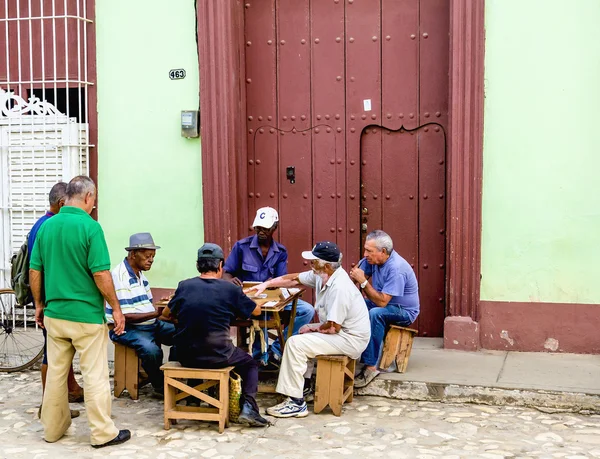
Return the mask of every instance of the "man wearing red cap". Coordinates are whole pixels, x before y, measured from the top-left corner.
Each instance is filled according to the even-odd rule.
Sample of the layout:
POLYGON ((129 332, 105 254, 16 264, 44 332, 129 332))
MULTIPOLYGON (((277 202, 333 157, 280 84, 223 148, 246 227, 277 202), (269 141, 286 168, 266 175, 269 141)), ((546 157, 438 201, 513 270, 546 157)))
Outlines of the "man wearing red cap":
POLYGON ((318 355, 327 355, 342 354, 354 359, 358 358, 368 345, 370 337, 370 325, 368 312, 361 294, 341 265, 342 254, 335 243, 325 241, 317 243, 312 250, 303 252, 302 257, 311 262, 311 270, 301 273, 288 274, 266 282, 252 288, 258 294, 271 287, 281 287, 290 288, 302 285, 315 288, 315 305, 319 318, 319 323, 305 325, 299 330, 299 334, 290 338, 285 347, 276 391, 289 397, 284 402, 267 409, 267 413, 276 417, 306 417, 308 412, 303 392, 304 378, 309 377, 312 372, 312 360, 318 355))

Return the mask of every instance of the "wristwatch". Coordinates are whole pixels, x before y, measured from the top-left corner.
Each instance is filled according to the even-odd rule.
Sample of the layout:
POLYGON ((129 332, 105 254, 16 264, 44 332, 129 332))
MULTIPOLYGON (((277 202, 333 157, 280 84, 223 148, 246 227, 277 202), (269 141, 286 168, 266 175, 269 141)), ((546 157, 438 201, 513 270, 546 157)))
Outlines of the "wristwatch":
POLYGON ((365 288, 368 283, 368 280, 366 280, 360 284, 360 288, 363 289, 365 288))

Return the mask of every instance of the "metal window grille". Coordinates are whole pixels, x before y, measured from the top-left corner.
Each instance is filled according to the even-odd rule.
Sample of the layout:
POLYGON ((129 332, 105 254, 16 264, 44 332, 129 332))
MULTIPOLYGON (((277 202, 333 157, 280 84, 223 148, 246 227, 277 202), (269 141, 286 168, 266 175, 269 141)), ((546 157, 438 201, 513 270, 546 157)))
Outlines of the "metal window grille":
POLYGON ((0 0, 0 273, 0 287, 10 287, 10 261, 12 254, 18 250, 32 226, 48 207, 48 192, 57 181, 68 181, 77 174, 89 175, 89 152, 91 147, 89 139, 89 89, 92 84, 89 77, 88 39, 93 30, 93 23, 89 18, 91 0, 0 0))

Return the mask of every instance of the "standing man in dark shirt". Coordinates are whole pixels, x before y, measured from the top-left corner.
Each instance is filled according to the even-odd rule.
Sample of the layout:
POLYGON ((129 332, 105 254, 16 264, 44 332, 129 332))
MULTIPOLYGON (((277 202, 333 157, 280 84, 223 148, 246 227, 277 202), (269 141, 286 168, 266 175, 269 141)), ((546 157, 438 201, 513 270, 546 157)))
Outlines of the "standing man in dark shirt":
POLYGON ((241 288, 228 281, 222 280, 224 255, 222 250, 217 244, 207 243, 198 250, 197 269, 201 275, 181 282, 163 314, 176 320, 176 329, 174 341, 178 359, 183 366, 195 368, 220 368, 232 366, 242 379, 242 395, 240 400, 241 410, 238 422, 251 426, 262 427, 268 425, 268 421, 261 416, 255 399, 258 388, 258 363, 247 353, 233 345, 230 336, 230 322, 237 317, 246 319, 253 315, 260 315, 260 308, 244 294, 241 288))
MULTIPOLYGON (((50 218, 59 213, 60 209, 64 206, 66 196, 67 184, 63 182, 57 182, 51 189, 49 193, 49 209, 43 216, 39 218, 30 231, 28 237, 28 256, 31 260, 31 256, 38 232, 44 223, 50 218)), ((73 365, 70 366, 68 378, 69 403, 83 402, 83 390, 79 385, 74 375, 73 365)), ((42 390, 44 392, 46 384, 46 380, 48 368, 47 349, 47 337, 46 330, 42 328, 44 337, 44 353, 41 368, 42 390)), ((70 410, 72 418, 78 417, 81 413, 77 410, 70 410)), ((41 404, 37 415, 41 418, 41 404)))

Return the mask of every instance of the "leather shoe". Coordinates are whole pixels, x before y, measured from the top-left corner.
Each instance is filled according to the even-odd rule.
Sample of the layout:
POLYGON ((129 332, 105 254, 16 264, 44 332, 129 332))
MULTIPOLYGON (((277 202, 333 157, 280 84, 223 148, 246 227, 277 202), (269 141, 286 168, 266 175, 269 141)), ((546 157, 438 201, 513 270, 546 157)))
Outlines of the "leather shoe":
MULTIPOLYGON (((72 410, 71 408, 70 413, 70 415, 71 419, 76 418, 80 416, 80 411, 78 410, 72 410)), ((41 419, 41 414, 42 406, 40 405, 38 412, 38 418, 41 419)))
POLYGON ((69 403, 80 403, 84 402, 84 390, 82 389, 80 394, 75 394, 69 393, 68 397, 69 403))
POLYGON ((238 418, 238 423, 246 425, 252 427, 264 427, 269 425, 269 421, 262 417, 258 411, 254 408, 250 402, 246 401, 243 404, 241 412, 238 418))
POLYGON ((113 439, 103 444, 95 445, 90 445, 95 448, 100 448, 104 447, 117 445, 123 443, 127 441, 131 438, 131 432, 128 430, 120 430, 117 436, 113 439))

